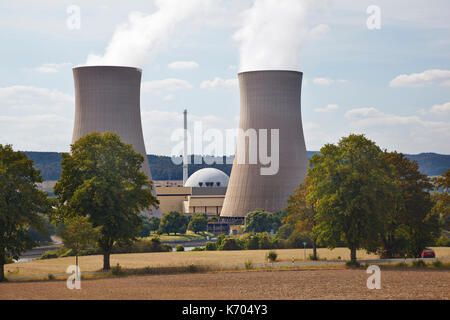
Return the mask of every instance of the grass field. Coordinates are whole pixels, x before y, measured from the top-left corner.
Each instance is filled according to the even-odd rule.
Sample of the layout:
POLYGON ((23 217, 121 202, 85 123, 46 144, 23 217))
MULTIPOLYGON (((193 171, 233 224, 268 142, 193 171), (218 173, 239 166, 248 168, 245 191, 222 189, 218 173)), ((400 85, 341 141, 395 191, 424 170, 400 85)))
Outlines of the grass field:
MULTIPOLYGON (((143 268, 147 266, 152 267, 163 267, 186 266, 191 264, 198 265, 229 265, 242 264, 248 261, 254 263, 262 263, 266 262, 265 255, 270 250, 244 250, 242 251, 198 251, 151 253, 123 254, 117 254, 111 255, 111 266, 115 266, 118 262, 123 268, 143 268)), ((75 257, 67 257, 65 258, 43 260, 36 260, 5 265, 5 276, 42 275, 64 273, 69 265, 75 264, 75 257)), ((79 257, 80 268, 82 272, 101 270, 103 261, 102 256, 85 256, 79 257)), ((337 248, 333 250, 325 249, 318 249, 318 254, 321 259, 336 260, 340 257, 344 260, 349 260, 349 250, 345 248, 337 248)), ((291 261, 293 256, 296 261, 303 260, 304 254, 304 249, 285 249, 281 250, 275 250, 278 254, 278 261, 291 261)), ((438 258, 450 258, 450 248, 440 247, 434 249, 438 258)), ((360 250, 357 255, 357 259, 377 259, 378 255, 368 254, 364 251, 360 250)), ((306 249, 307 256, 312 253, 312 249, 306 249)))
POLYGON ((449 271, 433 270, 382 270, 381 290, 368 290, 366 284, 368 276, 365 270, 344 269, 322 270, 307 270, 282 271, 223 272, 217 273, 160 275, 136 276, 127 277, 91 280, 81 280, 81 290, 68 290, 65 281, 49 281, 0 283, 0 299, 154 299, 210 299, 233 300, 258 299, 389 299, 450 299, 450 275, 449 271))

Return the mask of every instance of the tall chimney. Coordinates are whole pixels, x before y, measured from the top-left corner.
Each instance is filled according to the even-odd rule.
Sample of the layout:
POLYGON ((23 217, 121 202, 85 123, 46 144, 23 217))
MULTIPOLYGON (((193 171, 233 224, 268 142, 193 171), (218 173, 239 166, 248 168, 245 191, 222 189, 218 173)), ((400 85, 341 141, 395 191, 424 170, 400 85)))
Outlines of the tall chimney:
MULTIPOLYGON (((238 144, 227 190, 221 213, 222 220, 242 219, 250 212, 259 208, 272 212, 276 212, 286 208, 288 198, 294 191, 296 187, 304 181, 308 165, 307 156, 302 126, 301 109, 301 95, 302 73, 294 71, 272 71, 259 71, 243 72, 238 74, 240 89, 240 127, 244 132, 250 129, 254 129, 258 132, 262 129, 266 129, 269 137, 272 129, 279 129, 279 171, 273 175, 261 175, 261 169, 268 166, 261 165, 259 159, 255 165, 247 161, 243 164, 237 163, 237 155, 244 150, 238 150, 243 147, 249 149, 246 144, 238 144)), ((269 155, 273 147, 267 148, 269 155)))
MULTIPOLYGON (((141 69, 132 67, 104 66, 84 66, 73 68, 75 91, 75 119, 72 142, 73 143, 83 136, 92 132, 103 133, 107 131, 113 132, 119 135, 122 141, 133 145, 135 151, 141 153, 144 158, 142 170, 151 181, 152 177, 144 143, 142 128, 140 108, 140 99, 141 69)), ((152 208, 152 215, 159 217, 163 216, 158 208, 152 208)), ((154 188, 151 193, 156 197, 154 188)))
POLYGON ((185 109, 183 113, 184 115, 184 138, 183 157, 183 186, 185 185, 188 178, 188 159, 187 150, 188 146, 187 135, 187 109, 185 109))

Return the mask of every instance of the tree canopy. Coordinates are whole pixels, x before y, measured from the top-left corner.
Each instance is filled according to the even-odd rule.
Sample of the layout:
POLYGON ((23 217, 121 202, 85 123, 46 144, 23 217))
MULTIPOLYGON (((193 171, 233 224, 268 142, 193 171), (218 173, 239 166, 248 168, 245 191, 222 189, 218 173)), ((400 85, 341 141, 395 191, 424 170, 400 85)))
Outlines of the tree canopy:
POLYGON ((195 213, 197 214, 193 214, 188 225, 187 229, 192 231, 196 233, 207 230, 208 221, 207 216, 206 214, 195 213))
POLYGON ((14 152, 11 145, 0 145, 0 281, 4 281, 4 267, 7 257, 19 258, 20 254, 27 250, 32 248, 34 244, 29 231, 31 226, 36 230, 43 230, 44 226, 44 222, 40 214, 49 214, 51 210, 51 203, 46 194, 38 189, 36 183, 42 182, 42 178, 39 171, 35 170, 33 166, 33 161, 29 159, 23 152, 14 152))
POLYGON ((171 211, 171 212, 164 214, 160 221, 159 228, 159 232, 162 233, 168 233, 166 234, 175 233, 173 234, 181 233, 185 233, 187 228, 188 222, 188 218, 182 214, 176 211, 171 211))
POLYGON ((142 155, 134 151, 132 145, 122 142, 117 134, 108 132, 101 134, 93 132, 81 138, 71 146, 71 154, 63 154, 61 178, 54 187, 58 202, 56 219, 66 219, 77 215, 89 216, 94 227, 101 227, 101 234, 98 241, 99 248, 103 251, 104 259, 104 270, 110 269, 109 258, 114 242, 128 243, 136 238, 142 223, 141 213, 160 203, 151 193, 152 183, 141 169, 144 159, 142 155))

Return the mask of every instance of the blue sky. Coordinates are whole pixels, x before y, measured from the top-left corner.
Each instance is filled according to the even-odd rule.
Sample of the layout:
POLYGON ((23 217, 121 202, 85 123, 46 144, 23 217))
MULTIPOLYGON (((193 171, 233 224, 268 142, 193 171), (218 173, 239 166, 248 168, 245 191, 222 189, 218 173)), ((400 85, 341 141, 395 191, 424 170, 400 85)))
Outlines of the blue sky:
MULTIPOLYGON (((182 110, 188 108, 190 123, 201 120, 204 126, 223 130, 237 127, 239 114, 239 93, 236 74, 241 70, 242 44, 234 34, 247 24, 245 10, 255 7, 255 0, 192 0, 192 7, 180 8, 181 4, 190 2, 171 0, 173 6, 165 11, 171 19, 168 24, 154 22, 162 1, 37 1, 0 2, 0 144, 12 144, 16 149, 34 151, 69 151, 72 133, 74 110, 72 67, 86 63, 89 55, 103 56, 117 31, 125 23, 132 24, 130 12, 140 12, 153 40, 148 46, 139 47, 145 51, 138 64, 143 70, 141 103, 144 137, 148 153, 168 155, 175 143, 170 141, 170 134, 182 125, 182 110), (67 9, 71 4, 80 7, 80 29, 69 30, 67 9), (163 34, 156 37, 152 32, 155 28, 163 34)), ((301 45, 301 50, 290 51, 298 61, 298 69, 304 73, 302 93, 302 111, 305 139, 308 150, 319 150, 324 143, 334 143, 349 133, 363 133, 378 143, 381 147, 406 153, 434 152, 450 154, 450 24, 450 3, 445 0, 417 1, 361 1, 334 0, 313 1, 291 0, 293 7, 299 2, 306 3, 293 29, 283 25, 290 21, 277 11, 268 17, 259 17, 260 21, 266 19, 276 27, 276 34, 301 45), (366 25, 369 15, 366 10, 370 4, 380 7, 381 29, 369 30, 366 25)), ((135 52, 120 52, 120 60, 135 62, 135 52)), ((268 51, 274 61, 277 54, 291 50, 288 46, 273 51, 274 44, 268 51)), ((279 40, 261 33, 268 47, 279 40)), ((267 5, 274 5, 273 0, 256 0, 267 5)), ((289 0, 282 0, 289 7, 289 0)), ((141 30, 138 35, 147 35, 141 30)))

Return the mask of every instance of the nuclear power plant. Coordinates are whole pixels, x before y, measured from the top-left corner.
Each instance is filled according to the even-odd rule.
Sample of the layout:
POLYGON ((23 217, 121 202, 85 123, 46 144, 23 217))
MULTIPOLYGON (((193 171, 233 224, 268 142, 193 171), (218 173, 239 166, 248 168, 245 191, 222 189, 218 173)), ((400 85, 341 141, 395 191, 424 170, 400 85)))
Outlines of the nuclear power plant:
MULTIPOLYGON (((103 133, 107 131, 117 133, 123 141, 132 145, 135 151, 140 153, 145 158, 141 168, 147 176, 152 179, 142 132, 140 105, 141 69, 132 67, 106 66, 82 66, 73 68, 73 72, 75 91, 75 118, 72 143, 87 134, 94 132, 103 133)), ((152 208, 152 215, 158 217, 162 216, 160 209, 152 208)), ((151 192, 156 196, 155 189, 151 192)))
MULTIPOLYGON (((238 144, 230 177, 220 217, 224 221, 242 220, 248 213, 259 208, 271 212, 276 212, 285 208, 289 197, 298 185, 303 182, 307 171, 308 163, 302 125, 301 108, 301 95, 302 73, 294 71, 253 71, 239 73, 240 101, 240 122, 239 126, 242 131, 267 129, 268 137, 273 129, 279 129, 279 168, 277 173, 273 175, 261 175, 261 168, 267 167, 259 162, 253 164, 248 161, 241 163, 237 162, 239 152, 249 152, 248 144, 238 144), (238 150, 243 147, 247 150, 238 150)), ((258 145, 257 151, 259 155, 261 145, 258 145)))
MULTIPOLYGON (((195 213, 206 213, 212 217, 220 214, 220 223, 234 223, 242 221, 249 212, 259 208, 273 213, 282 210, 286 207, 288 198, 305 178, 308 163, 302 125, 301 108, 301 96, 302 72, 270 70, 242 72, 238 74, 240 90, 240 120, 239 129, 249 138, 245 133, 252 130, 256 132, 265 131, 267 135, 267 141, 258 141, 254 150, 250 148, 250 140, 238 143, 229 181, 223 182, 226 174, 212 170, 201 170, 188 178, 187 155, 187 110, 184 111, 184 126, 183 177, 182 184, 175 187, 170 184, 158 182, 152 192, 160 201, 162 210, 153 208, 153 215, 160 217, 167 211, 177 210, 187 215, 195 213), (267 162, 261 161, 262 151, 275 162, 276 170, 268 175, 263 173, 268 166, 267 162), (249 161, 252 157, 251 152, 256 153, 257 162, 249 161), (271 134, 276 131, 277 141, 271 140, 271 134), (245 161, 240 161, 239 154, 244 154, 245 161)), ((132 144, 135 150, 144 156, 143 171, 152 179, 143 137, 140 110, 140 98, 141 68, 110 66, 83 66, 73 68, 75 91, 75 122, 72 143, 88 133, 109 131, 117 133, 125 143, 132 144)))

